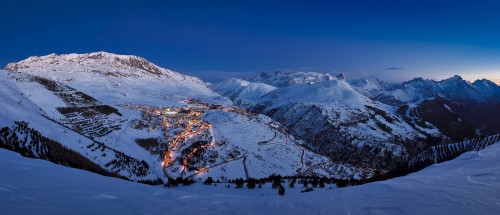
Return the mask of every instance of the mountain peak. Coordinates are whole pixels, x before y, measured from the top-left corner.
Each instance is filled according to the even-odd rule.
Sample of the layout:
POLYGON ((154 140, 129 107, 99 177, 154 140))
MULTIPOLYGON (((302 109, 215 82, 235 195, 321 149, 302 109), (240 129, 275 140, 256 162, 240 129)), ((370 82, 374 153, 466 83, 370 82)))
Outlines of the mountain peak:
POLYGON ((341 73, 335 77, 338 79, 345 79, 343 80, 347 79, 347 77, 344 73, 341 73))
POLYGON ((465 80, 460 76, 458 75, 453 75, 455 76, 445 79, 444 79, 438 82, 439 84, 444 85, 442 84, 449 85, 457 85, 462 84, 471 85, 471 83, 465 80))
POLYGON ((66 61, 81 61, 89 59, 128 59, 133 58, 142 59, 146 60, 144 58, 132 55, 122 55, 101 51, 97 52, 94 52, 82 54, 73 53, 69 54, 60 54, 52 53, 47 55, 39 56, 32 56, 26 59, 16 63, 9 63, 6 68, 7 70, 9 67, 9 65, 24 63, 24 64, 36 62, 51 61, 57 60, 66 61))
POLYGON ((473 82, 473 85, 478 86, 480 85, 484 86, 493 87, 497 87, 496 83, 493 82, 487 79, 484 79, 484 78, 480 80, 479 79, 473 82))
POLYGON ((451 79, 456 80, 463 80, 463 78, 462 77, 458 75, 454 75, 451 79))
POLYGON ((418 77, 414 78, 411 80, 407 82, 424 82, 425 80, 421 77, 418 77))
POLYGON ((455 75, 447 79, 442 80, 445 81, 453 81, 457 82, 460 81, 464 81, 464 80, 461 76, 457 75, 455 75))
POLYGON ((306 84, 312 84, 327 81, 336 80, 335 76, 328 73, 308 72, 300 72, 286 71, 279 70, 272 73, 267 73, 263 72, 258 75, 247 79, 251 82, 258 82, 265 83, 277 87, 283 87, 291 85, 306 84))
POLYGON ((75 53, 58 55, 54 53, 43 56, 33 56, 18 62, 8 64, 5 69, 10 71, 27 72, 65 71, 80 72, 105 73, 106 75, 120 77, 128 77, 132 76, 136 77, 153 76, 170 76, 172 72, 161 68, 141 57, 132 55, 122 55, 101 51, 82 54, 77 54, 75 53))

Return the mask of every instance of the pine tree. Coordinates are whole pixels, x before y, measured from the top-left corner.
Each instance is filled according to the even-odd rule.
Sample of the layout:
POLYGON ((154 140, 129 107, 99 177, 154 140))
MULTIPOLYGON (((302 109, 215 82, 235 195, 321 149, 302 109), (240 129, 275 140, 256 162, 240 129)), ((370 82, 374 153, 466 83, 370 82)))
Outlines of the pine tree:
POLYGON ((212 177, 209 177, 205 180, 204 184, 207 185, 212 185, 210 184, 214 183, 214 181, 212 177))
POLYGON ((166 184, 165 183, 165 187, 177 187, 178 185, 177 181, 171 178, 168 178, 168 180, 166 184))
POLYGON ((256 180, 252 178, 249 178, 247 181, 247 188, 252 189, 254 189, 256 186, 256 180))
POLYGON ((272 189, 279 188, 277 187, 281 186, 281 180, 282 179, 276 178, 273 180, 272 189))
POLYGON ((183 181, 183 178, 180 176, 175 179, 175 180, 177 184, 179 184, 183 183, 184 179, 183 181))
POLYGON ((325 187, 325 183, 323 179, 320 179, 319 182, 319 186, 320 188, 324 188, 325 187))
POLYGON ((280 185, 278 189, 278 194, 283 196, 285 194, 285 190, 284 186, 280 185))
POLYGON ((294 188, 294 185, 296 181, 295 177, 294 179, 291 180, 289 184, 289 188, 294 188))
POLYGON ((235 184, 237 189, 243 188, 244 182, 245 181, 241 178, 234 180, 235 184))
POLYGON ((195 183, 195 181, 194 180, 189 178, 187 178, 183 179, 183 183, 182 181, 183 186, 187 186, 195 183))
POLYGON ((318 185, 318 179, 313 179, 312 181, 311 179, 311 183, 312 187, 316 188, 318 185))

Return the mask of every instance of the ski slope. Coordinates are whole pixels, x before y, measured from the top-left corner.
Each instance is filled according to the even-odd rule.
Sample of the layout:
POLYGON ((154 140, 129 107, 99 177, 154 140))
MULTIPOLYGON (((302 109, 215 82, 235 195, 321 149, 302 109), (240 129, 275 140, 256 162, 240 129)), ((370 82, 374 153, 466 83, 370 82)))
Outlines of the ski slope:
POLYGON ((278 196, 276 190, 270 189, 269 183, 261 189, 238 189, 196 184, 191 186, 168 189, 158 186, 150 186, 102 176, 81 170, 63 167, 46 161, 26 158, 14 152, 0 149, 0 167, 3 171, 0 175, 0 210, 5 214, 181 214, 355 214, 500 214, 499 196, 500 190, 500 144, 495 144, 477 152, 468 152, 454 160, 429 167, 419 172, 407 176, 381 182, 377 182, 355 187, 327 189, 318 188, 314 192, 300 193, 300 188, 286 188, 286 196, 278 196))

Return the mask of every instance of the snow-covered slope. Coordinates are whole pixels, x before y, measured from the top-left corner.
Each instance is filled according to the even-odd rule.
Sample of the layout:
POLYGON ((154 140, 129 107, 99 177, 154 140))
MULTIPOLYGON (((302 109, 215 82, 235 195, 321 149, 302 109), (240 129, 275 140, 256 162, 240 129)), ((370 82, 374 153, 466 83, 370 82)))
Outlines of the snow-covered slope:
POLYGON ((428 80, 418 78, 398 84, 388 83, 374 79, 348 79, 342 74, 336 78, 328 74, 300 72, 295 73, 279 71, 271 74, 264 73, 246 80, 232 79, 218 84, 215 89, 222 95, 229 97, 236 103, 241 103, 240 95, 254 83, 262 82, 279 88, 267 92, 263 91, 252 98, 252 102, 246 102, 242 107, 257 113, 262 113, 283 124, 291 134, 307 142, 314 151, 331 156, 334 160, 366 165, 382 160, 404 160, 406 155, 413 156, 434 142, 447 141, 457 141, 473 137, 480 133, 493 134, 500 131, 494 121, 486 114, 495 115, 500 104, 495 98, 500 98, 498 88, 494 83, 483 80, 472 84, 457 76, 440 81, 428 80))
MULTIPOLYGON (((244 167, 240 164, 240 174, 234 176, 245 178, 251 177, 256 178, 266 177, 272 174, 289 175, 316 175, 339 178, 359 178, 368 176, 368 172, 363 171, 350 165, 341 165, 331 162, 328 158, 312 152, 302 146, 300 141, 296 140, 293 136, 286 133, 281 125, 268 117, 263 115, 252 115, 218 111, 210 111, 205 114, 204 119, 213 126, 213 138, 216 140, 222 140, 225 142, 216 151, 220 157, 227 157, 230 153, 237 154, 243 158, 244 167), (242 170, 246 169, 246 173, 242 170)), ((222 167, 214 171, 221 171, 221 169, 226 169, 223 171, 231 172, 231 170, 222 167)), ((217 174, 211 170, 210 175, 217 174)))
POLYGON ((425 80, 422 78, 415 78, 411 80, 404 82, 400 84, 395 84, 383 91, 379 92, 379 94, 372 97, 373 98, 384 103, 395 105, 399 105, 418 102, 424 99, 436 97, 440 93, 438 84, 434 81, 430 80, 425 80))
POLYGON ((391 86, 391 84, 389 83, 384 82, 380 80, 376 79, 361 78, 359 79, 350 79, 349 78, 348 83, 359 92, 364 95, 370 98, 374 98, 385 91, 385 90, 391 86))
MULTIPOLYGON (((334 80, 315 84, 301 85, 297 85, 281 88, 266 95, 261 101, 263 103, 272 102, 271 108, 284 105, 298 103, 303 103, 328 106, 332 108, 341 109, 347 108, 356 109, 362 108, 366 105, 375 105, 375 103, 368 98, 362 95, 352 88, 347 82, 340 80, 334 80)), ((346 120, 343 117, 342 120, 346 120)))
MULTIPOLYGON (((276 71, 276 72, 269 74, 265 72, 260 73, 258 76, 250 78, 249 81, 252 82, 265 83, 277 87, 283 87, 291 85, 306 84, 312 84, 327 81, 338 79, 332 75, 327 73, 307 72, 302 72, 276 71)), ((342 74, 338 76, 342 79, 346 77, 342 74)))
MULTIPOLYGON (((10 130, 2 133, 10 136, 11 131, 17 131, 17 137, 7 137, 1 140, 6 143, 12 138, 22 139, 30 135, 30 128, 49 138, 55 137, 59 144, 87 157, 101 167, 132 180, 146 180, 167 179, 162 167, 163 156, 167 150, 164 145, 173 143, 175 139, 183 136, 180 132, 190 126, 199 126, 204 123, 210 126, 210 131, 187 135, 181 139, 186 139, 176 151, 172 153, 172 160, 177 160, 164 170, 172 177, 191 177, 203 179, 209 176, 222 180, 233 179, 237 177, 266 177, 273 174, 290 175, 309 175, 316 174, 330 177, 347 178, 353 177, 357 178, 368 177, 370 173, 348 165, 334 163, 325 157, 314 153, 302 147, 293 136, 286 134, 279 124, 262 115, 250 115, 244 111, 223 112, 220 105, 210 105, 197 102, 189 104, 184 101, 175 105, 198 110, 200 114, 211 108, 220 110, 207 112, 203 123, 194 118, 197 114, 184 114, 180 113, 150 116, 150 112, 159 113, 164 111, 151 111, 159 108, 148 103, 148 98, 143 102, 149 105, 137 105, 121 106, 109 105, 93 97, 99 97, 99 92, 91 96, 65 84, 49 79, 25 73, 2 71, 2 80, 5 84, 0 92, 5 97, 5 123, 1 125, 10 130), (47 127, 36 123, 40 121, 51 124, 64 130, 51 130, 53 135, 47 134, 47 127), (171 124, 190 124, 185 127, 170 127, 165 124, 166 116, 171 124), (136 169, 127 169, 128 165, 134 166, 144 165, 141 172, 136 169), (139 140, 155 143, 156 145, 141 145, 139 140), (14 121, 27 121, 28 125, 14 121), (200 150, 196 153, 190 154, 191 150, 200 150), (16 104, 21 107, 9 107, 16 104)), ((37 150, 31 152, 24 155, 50 160, 49 152, 37 150)), ((46 147, 47 143, 31 143, 20 148, 46 147)), ((7 148, 23 153, 16 145, 7 148)), ((182 112, 179 108, 174 106, 177 111, 182 112)), ((204 131, 202 125, 199 131, 204 131)), ((170 102, 163 103, 168 106, 170 102)))
POLYGON ((15 153, 0 149, 0 167, 3 171, 0 175, 0 209, 7 214, 97 214, 108 213, 131 214, 286 214, 441 214, 498 214, 500 210, 496 194, 500 192, 500 165, 500 144, 496 144, 478 152, 469 152, 451 161, 432 166, 414 174, 385 181, 372 183, 360 186, 335 189, 317 188, 314 192, 300 193, 300 188, 286 188, 286 196, 278 196, 275 189, 270 189, 269 184, 261 189, 239 189, 209 186, 200 184, 174 189, 167 189, 157 186, 148 186, 102 176, 80 170, 62 167, 45 161, 24 158, 15 153))
POLYGON ((240 79, 234 78, 230 78, 219 83, 213 84, 212 87, 215 91, 222 95, 232 99, 237 98, 239 95, 243 90, 245 88, 251 84, 251 82, 240 79))
POLYGON ((484 96, 488 98, 493 97, 494 100, 498 102, 500 102, 500 86, 498 86, 493 82, 486 79, 482 79, 480 80, 476 80, 473 84, 483 95, 484 96))
MULTIPOLYGON (((2 127, 2 136, 0 140, 2 146, 24 153, 28 156, 46 159, 53 158, 56 152, 49 147, 65 148, 77 153, 106 170, 132 180, 156 180, 157 176, 154 171, 144 165, 142 156, 138 158, 133 156, 129 153, 125 154, 120 150, 116 150, 79 133, 49 118, 47 113, 36 104, 31 101, 25 93, 18 88, 15 81, 10 78, 7 71, 0 70, 0 105, 3 109, 0 114, 0 127, 2 127)), ((68 164, 68 161, 57 159, 53 162, 59 162, 62 164, 68 164)), ((54 94, 47 93, 47 94, 57 98, 54 94)), ((52 97, 45 97, 49 100, 52 97)), ((136 152, 134 155, 141 154, 136 152)))
POLYGON ((300 141, 285 132, 283 126, 264 115, 222 111, 218 110, 206 110, 201 119, 209 126, 209 132, 204 134, 200 133, 188 137, 168 154, 169 159, 168 164, 165 168, 166 173, 172 178, 192 178, 200 182, 210 176, 216 180, 224 181, 237 178, 264 178, 274 174, 278 175, 289 176, 299 175, 308 176, 316 175, 328 177, 343 178, 367 178, 372 173, 349 165, 331 162, 327 157, 316 154, 305 148, 300 141))
POLYGON ((131 55, 120 55, 103 52, 95 52, 86 54, 66 54, 60 55, 52 54, 40 57, 34 56, 16 63, 10 63, 5 68, 6 70, 27 73, 60 82, 81 90, 89 95, 94 96, 99 100, 110 102, 114 104, 132 103, 137 104, 164 104, 166 99, 178 101, 188 97, 206 98, 209 101, 215 100, 221 102, 219 96, 208 88, 199 78, 185 75, 166 69, 160 67, 148 61, 143 58, 131 55))
POLYGON ((218 93, 231 99, 234 103, 234 104, 245 108, 249 108, 256 104, 260 97, 276 89, 276 87, 263 83, 254 83, 246 81, 241 79, 232 78, 213 85, 213 89, 218 93))
POLYGON ((400 84, 395 84, 383 91, 377 96, 372 97, 382 102, 400 105, 401 104, 416 102, 420 100, 433 98, 438 96, 458 102, 487 102, 489 98, 496 95, 500 95, 500 92, 497 85, 489 81, 477 81, 473 84, 463 79, 460 76, 456 75, 453 77, 439 81, 429 80, 425 80, 421 78, 417 78, 400 84))
POLYGON ((453 76, 453 77, 437 82, 439 89, 439 93, 443 95, 447 98, 451 99, 455 101, 466 102, 485 102, 486 98, 473 84, 465 80, 461 77, 457 75, 453 76))
MULTIPOLYGON (((500 132, 500 128, 497 122, 499 118, 491 117, 498 115, 500 104, 500 88, 493 82, 486 80, 479 80, 471 83, 463 79, 459 76, 455 76, 441 81, 425 80, 421 78, 417 78, 400 84, 393 84, 388 88, 372 98, 386 104, 398 106, 402 108, 410 107, 410 109, 416 107, 422 109, 430 103, 426 101, 440 101, 449 107, 460 119, 461 123, 471 124, 473 126, 472 130, 478 129, 479 132, 487 134, 495 134, 500 132)), ((425 110, 434 120, 437 120, 444 124, 452 125, 457 123, 444 119, 440 113, 442 108, 425 110)), ((448 136, 451 138, 457 140, 474 137, 474 132, 463 132, 469 135, 460 135, 448 136)), ((440 126, 428 118, 424 120, 430 122, 440 129, 445 135, 447 128, 456 126, 440 126)))
POLYGON ((391 108, 374 101, 359 93, 346 82, 342 80, 332 80, 327 82, 305 85, 293 85, 275 90, 263 96, 260 101, 252 110, 269 116, 286 126, 292 134, 304 140, 316 151, 329 156, 336 161, 342 161, 357 165, 369 166, 376 168, 387 168, 390 162, 394 166, 394 161, 389 162, 385 157, 390 153, 394 159, 403 159, 406 155, 406 149, 394 140, 407 138, 411 139, 424 138, 422 134, 406 123, 398 116, 392 113, 391 108), (379 162, 388 162, 383 165, 379 162))

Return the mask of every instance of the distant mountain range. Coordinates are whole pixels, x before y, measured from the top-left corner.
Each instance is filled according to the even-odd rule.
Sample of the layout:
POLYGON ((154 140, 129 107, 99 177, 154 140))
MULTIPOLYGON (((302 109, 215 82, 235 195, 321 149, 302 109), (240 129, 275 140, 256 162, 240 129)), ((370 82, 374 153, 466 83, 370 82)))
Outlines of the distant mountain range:
POLYGON ((478 80, 473 83, 464 80, 458 75, 442 81, 426 80, 418 78, 402 83, 389 83, 375 79, 349 79, 343 73, 337 76, 312 72, 299 72, 295 73, 278 71, 274 73, 262 73, 246 80, 230 79, 213 86, 215 91, 232 99, 235 103, 253 112, 267 115, 284 125, 290 133, 304 140, 314 151, 328 156, 337 162, 345 162, 366 167, 384 169, 407 159, 429 145, 439 142, 454 142, 484 134, 494 134, 500 132, 498 121, 500 114, 500 87, 488 80, 478 80))

